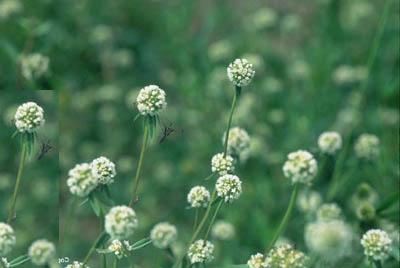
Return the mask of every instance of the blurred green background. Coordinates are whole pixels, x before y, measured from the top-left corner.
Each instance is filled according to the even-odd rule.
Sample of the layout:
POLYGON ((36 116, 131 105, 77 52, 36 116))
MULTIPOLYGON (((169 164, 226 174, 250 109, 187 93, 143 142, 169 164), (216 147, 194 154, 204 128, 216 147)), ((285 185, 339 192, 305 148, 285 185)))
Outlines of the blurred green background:
MULTIPOLYGON (((147 84, 157 84, 167 92, 168 109, 161 115, 162 126, 171 124, 177 130, 160 145, 157 137, 146 153, 140 190, 141 200, 135 209, 139 217, 140 227, 135 239, 146 237, 154 224, 166 220, 178 226, 180 243, 186 243, 191 233, 192 211, 186 209, 186 194, 193 185, 202 184, 212 187, 215 181, 202 181, 210 172, 210 158, 222 150, 221 137, 225 129, 233 88, 226 75, 226 67, 234 58, 245 57, 255 65, 256 75, 250 86, 244 89, 232 125, 245 128, 252 138, 252 154, 237 170, 243 181, 243 194, 237 202, 224 208, 219 217, 235 224, 236 238, 232 241, 216 243, 217 255, 212 267, 245 263, 250 255, 263 249, 270 240, 286 208, 292 187, 281 172, 287 153, 299 149, 307 149, 317 154, 317 137, 325 130, 338 130, 352 147, 355 139, 364 132, 373 133, 381 139, 381 152, 379 160, 369 166, 357 160, 352 149, 347 153, 343 177, 351 176, 349 183, 339 193, 335 201, 344 209, 345 217, 357 229, 359 224, 348 204, 349 198, 361 181, 368 181, 378 191, 381 201, 399 188, 399 69, 399 2, 392 1, 374 62, 368 77, 368 60, 374 50, 374 38, 378 30, 386 1, 377 0, 207 1, 106 1, 102 0, 58 1, 33 0, 21 2, 24 8, 1 23, 0 62, 0 86, 9 90, 17 87, 36 88, 45 87, 59 91, 61 193, 60 214, 61 231, 72 198, 66 186, 67 172, 77 163, 86 162, 103 155, 116 162, 118 175, 111 188, 112 194, 119 203, 128 203, 130 183, 136 168, 142 135, 141 123, 132 121, 137 113, 134 102, 139 89, 147 84), (28 52, 39 52, 50 57, 49 77, 35 85, 23 82, 18 77, 18 56, 25 47, 29 37, 28 52)), ((98 221, 87 205, 74 209, 65 239, 59 247, 59 255, 81 260, 100 230, 98 221)), ((296 210, 285 234, 300 249, 306 252, 303 235, 306 218, 296 210)), ((166 260, 161 251, 149 246, 135 255, 139 267, 165 267, 166 260)), ((341 267, 361 267, 362 251, 355 245, 355 258, 341 263, 341 267)), ((313 187, 324 195, 330 178, 321 176, 313 187)), ((398 225, 398 214, 389 219, 398 225)), ((97 258, 93 258, 92 266, 97 267, 97 258)), ((388 267, 396 265, 393 259, 388 267)))
MULTIPOLYGON (((44 238, 56 243, 58 240, 59 183, 58 136, 57 93, 52 91, 14 91, 0 90, 0 111, 1 115, 0 126, 0 199, 1 208, 0 213, 0 222, 6 222, 9 206, 9 201, 12 196, 19 163, 21 147, 18 138, 11 138, 16 129, 13 121, 15 112, 20 104, 30 101, 34 101, 44 109, 46 123, 38 132, 36 148, 31 158, 26 164, 22 176, 16 208, 16 218, 11 224, 16 234, 17 242, 16 247, 10 255, 11 258, 26 254, 29 246, 35 240, 44 238), (38 160, 43 142, 51 145, 52 149, 38 160)), ((20 267, 32 267, 31 263, 20 267)))

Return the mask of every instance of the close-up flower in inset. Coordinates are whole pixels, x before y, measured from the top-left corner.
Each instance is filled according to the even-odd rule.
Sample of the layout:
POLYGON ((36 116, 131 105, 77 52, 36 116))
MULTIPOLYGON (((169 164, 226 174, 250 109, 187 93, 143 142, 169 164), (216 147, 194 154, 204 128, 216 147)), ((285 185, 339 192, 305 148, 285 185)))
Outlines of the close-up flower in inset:
POLYGON ((153 116, 158 115, 159 112, 166 108, 167 104, 165 91, 155 85, 150 85, 141 89, 138 96, 136 100, 137 103, 137 107, 139 111, 142 115, 148 115, 153 116))
POLYGON ((127 206, 116 206, 112 207, 105 217, 105 230, 112 238, 121 240, 129 238, 135 231, 138 226, 138 220, 135 211, 131 208, 127 206))
POLYGON ((17 111, 16 111, 14 119, 15 119, 15 124, 19 132, 23 133, 25 132, 32 133, 36 131, 43 125, 45 121, 44 116, 44 112, 43 108, 38 105, 34 102, 26 102, 18 107, 17 111))
POLYGON ((236 59, 231 63, 230 63, 227 69, 227 72, 229 80, 236 86, 240 87, 244 87, 250 84, 254 76, 255 72, 253 68, 253 65, 250 63, 245 59, 236 59))

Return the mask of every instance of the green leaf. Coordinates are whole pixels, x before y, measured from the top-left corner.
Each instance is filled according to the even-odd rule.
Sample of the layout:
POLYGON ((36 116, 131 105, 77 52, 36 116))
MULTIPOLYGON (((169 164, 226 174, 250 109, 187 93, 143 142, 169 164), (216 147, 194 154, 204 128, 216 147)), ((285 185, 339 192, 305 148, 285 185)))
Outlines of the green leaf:
POLYGON ((130 246, 130 250, 132 251, 137 250, 146 246, 150 244, 151 243, 151 239, 149 238, 146 238, 142 239, 136 242, 130 246))
POLYGON ((100 216, 102 212, 101 204, 100 203, 96 197, 92 192, 89 196, 89 202, 93 210, 96 215, 96 216, 100 217, 100 216))
POLYGON ((400 198, 400 194, 398 191, 387 198, 379 205, 377 209, 377 213, 379 213, 387 209, 397 202, 398 202, 400 198))
POLYGON ((10 262, 9 261, 10 267, 16 267, 26 262, 30 259, 28 255, 24 254, 26 255, 22 255, 16 258, 10 262))

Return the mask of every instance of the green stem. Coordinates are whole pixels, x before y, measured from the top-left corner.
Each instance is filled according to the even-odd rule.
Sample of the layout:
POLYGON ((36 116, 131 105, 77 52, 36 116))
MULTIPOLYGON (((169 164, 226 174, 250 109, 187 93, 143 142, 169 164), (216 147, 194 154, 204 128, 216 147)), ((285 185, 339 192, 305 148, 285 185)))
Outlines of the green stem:
POLYGON ((62 229, 59 235, 59 239, 61 245, 63 242, 69 226, 70 225, 70 221, 72 217, 73 211, 74 211, 73 208, 77 200, 78 199, 74 198, 70 201, 70 204, 68 205, 66 218, 65 219, 63 227, 63 231, 62 229))
POLYGON ((14 213, 17 200, 18 193, 19 191, 22 173, 26 158, 26 146, 27 146, 25 142, 23 142, 22 145, 21 155, 20 158, 19 167, 18 169, 16 181, 12 198, 10 209, 9 211, 7 223, 10 223, 12 220, 15 214, 14 213))
POLYGON ((216 191, 214 188, 214 190, 211 197, 206 211, 202 219, 196 229, 189 243, 190 246, 195 240, 199 234, 203 227, 210 213, 213 201, 216 195, 216 191))
POLYGON ((339 156, 335 165, 331 180, 329 186, 327 196, 327 200, 330 201, 334 198, 339 188, 340 182, 340 178, 341 172, 345 163, 347 153, 350 147, 350 143, 351 143, 350 139, 351 137, 349 136, 342 151, 339 156))
POLYGON ((113 268, 117 268, 118 266, 118 258, 115 257, 113 265, 113 268))
POLYGON ((223 199, 221 199, 219 203, 209 224, 209 226, 205 235, 204 241, 205 239, 206 241, 208 237, 212 227, 214 223, 218 213, 223 203, 223 199))
POLYGON ((277 230, 274 235, 272 240, 268 248, 267 252, 274 246, 277 240, 283 232, 287 224, 296 201, 298 191, 299 187, 299 184, 295 184, 290 199, 288 207, 280 224, 277 230))
POLYGON ((224 148, 224 157, 225 157, 227 153, 228 141, 229 137, 229 133, 231 126, 233 114, 236 106, 237 99, 240 93, 240 87, 239 87, 237 88, 236 88, 234 96, 232 101, 230 113, 228 121, 228 123, 225 135, 224 148))
POLYGON ((103 237, 105 233, 104 231, 100 233, 100 234, 92 245, 88 252, 83 261, 83 264, 86 265, 94 251, 95 251, 96 247, 100 241, 103 237))
POLYGON ((141 148, 139 160, 135 176, 133 182, 133 187, 132 198, 129 204, 129 206, 132 206, 135 201, 137 200, 137 196, 136 196, 139 184, 140 178, 140 174, 143 162, 145 149, 148 141, 148 127, 145 123, 144 128, 144 133, 143 142, 141 148))
POLYGON ((383 268, 382 262, 380 261, 374 261, 375 267, 378 268, 383 268))
POLYGON ((193 232, 195 231, 198 223, 199 213, 199 208, 196 208, 195 211, 195 217, 193 225, 193 232))

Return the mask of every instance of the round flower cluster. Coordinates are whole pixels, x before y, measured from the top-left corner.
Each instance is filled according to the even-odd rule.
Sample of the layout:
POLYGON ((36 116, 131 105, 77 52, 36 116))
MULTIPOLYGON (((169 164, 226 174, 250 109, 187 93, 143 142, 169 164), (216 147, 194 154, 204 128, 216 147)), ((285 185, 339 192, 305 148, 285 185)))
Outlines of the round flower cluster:
POLYGON ((357 140, 354 147, 355 152, 357 156, 357 157, 368 160, 374 160, 379 154, 379 146, 380 142, 378 137, 372 134, 362 134, 357 140))
POLYGON ((13 248, 15 246, 16 240, 16 239, 13 228, 9 225, 5 223, 0 222, 0 256, 4 256, 8 254, 13 248))
POLYGON ((52 261, 55 257, 56 250, 54 244, 44 239, 43 239, 35 241, 29 248, 28 253, 28 254, 33 264, 38 265, 38 266, 45 265, 52 261))
POLYGON ((336 132, 324 132, 319 136, 318 141, 318 145, 320 150, 324 153, 333 155, 334 154, 339 150, 341 149, 342 145, 342 138, 340 134, 336 132))
POLYGON ((224 199, 225 202, 228 203, 232 202, 236 199, 238 199, 242 192, 242 188, 241 186, 242 182, 240 180, 236 175, 227 174, 218 178, 216 184, 215 188, 218 196, 224 199))
POLYGON ((376 215, 376 211, 374 206, 370 202, 366 201, 359 203, 356 208, 356 217, 362 221, 370 221, 374 219, 376 215))
POLYGON ((213 256, 214 250, 214 246, 211 242, 200 239, 196 241, 192 244, 190 246, 187 253, 191 264, 198 263, 203 263, 210 262, 215 257, 213 256))
POLYGON ((25 79, 30 80, 36 79, 41 77, 47 72, 49 65, 49 58, 38 53, 34 53, 32 54, 26 55, 21 57, 21 70, 22 74, 25 79))
POLYGON ((247 264, 249 267, 250 268, 265 268, 265 257, 264 255, 260 253, 255 253, 257 254, 251 255, 251 256, 247 263, 247 264))
MULTIPOLYGON (((244 129, 238 127, 234 127, 229 130, 229 135, 228 139, 227 150, 228 154, 236 157, 240 157, 241 159, 246 158, 249 153, 250 149, 250 138, 248 134, 244 129)), ((225 143, 226 133, 224 133, 222 141, 224 145, 225 143)))
POLYGON ((232 239, 235 235, 235 231, 234 227, 231 223, 224 221, 220 220, 215 223, 212 228, 212 236, 217 239, 224 240, 228 240, 232 239))
POLYGON ((305 191, 301 191, 299 195, 297 201, 297 206, 301 211, 309 213, 314 211, 318 209, 322 202, 322 198, 320 194, 318 192, 314 191, 307 192, 305 191))
POLYGON ((389 248, 392 242, 389 236, 385 231, 378 229, 371 229, 364 234, 361 240, 361 244, 364 249, 364 253, 368 258, 372 258, 373 260, 380 261, 385 260, 388 256, 389 248))
POLYGON ((351 246, 353 239, 353 234, 349 226, 341 220, 332 220, 330 221, 318 221, 311 223, 306 226, 305 233, 305 241, 308 248, 317 255, 322 257, 329 262, 333 262, 339 260, 344 257, 351 253, 351 246))
POLYGON ((323 221, 327 221, 335 219, 340 219, 341 215, 342 212, 340 207, 335 203, 327 203, 320 206, 317 212, 317 219, 323 221))
POLYGON ((67 184, 69 188, 71 193, 76 195, 80 197, 84 197, 88 195, 93 190, 97 187, 98 181, 94 175, 90 164, 82 163, 83 164, 78 164, 73 168, 69 171, 68 175, 67 184))
POLYGON ((150 237, 152 241, 154 246, 161 249, 165 249, 169 247, 177 238, 177 230, 175 226, 167 222, 163 222, 156 224, 153 228, 150 233, 150 237))
POLYGON ((116 175, 116 171, 115 164, 107 158, 103 156, 102 155, 101 157, 94 159, 91 164, 94 176, 95 176, 100 184, 110 184, 114 181, 113 179, 116 175))
POLYGON ((91 268, 83 263, 76 261, 73 262, 73 263, 66 266, 65 268, 91 268))
MULTIPOLYGON (((120 259, 127 256, 125 251, 126 251, 123 244, 120 240, 114 238, 108 247, 108 250, 115 254, 116 257, 120 259)), ((125 242, 127 242, 128 241, 124 241, 125 245, 127 246, 125 242)))
POLYGON ((303 253, 294 249, 289 243, 284 245, 278 246, 272 249, 271 250, 265 260, 264 264, 266 268, 288 268, 286 267, 295 268, 303 268, 308 267, 308 257, 303 253))
POLYGON ((158 114, 161 110, 165 109, 167 105, 165 92, 157 86, 155 85, 150 85, 141 89, 138 96, 136 100, 137 104, 137 107, 139 111, 142 115, 147 115, 154 116, 158 114))
POLYGON ((192 208, 206 207, 207 206, 210 199, 210 194, 208 190, 203 186, 194 186, 190 191, 187 196, 187 199, 192 208))
POLYGON ((245 59, 236 59, 231 63, 230 63, 227 69, 227 74, 229 79, 235 86, 242 87, 246 86, 250 83, 254 76, 255 72, 253 68, 253 65, 250 63, 245 59))
POLYGON ((299 150, 288 154, 288 158, 283 167, 284 176, 292 180, 292 183, 303 183, 309 185, 313 180, 317 174, 317 162, 314 158, 312 154, 307 151, 303 150, 299 150))
POLYGON ((233 172, 235 168, 234 165, 234 160, 231 156, 227 155, 226 154, 225 158, 223 153, 218 153, 212 157, 211 164, 211 168, 212 172, 216 172, 220 175, 224 175, 233 172))
POLYGON ((38 129, 43 125, 45 121, 44 116, 44 112, 42 108, 34 102, 28 102, 19 106, 15 114, 15 125, 19 132, 27 132, 31 133, 36 131, 38 129))
POLYGON ((105 217, 105 229, 108 234, 114 239, 125 239, 131 236, 135 231, 138 226, 138 220, 135 211, 131 208, 127 206, 116 206, 112 207, 105 217))

